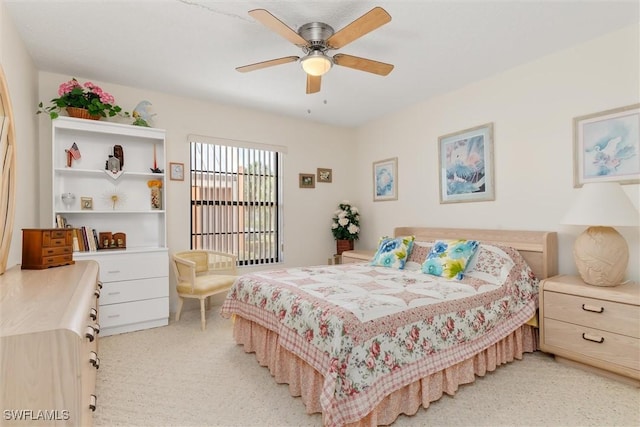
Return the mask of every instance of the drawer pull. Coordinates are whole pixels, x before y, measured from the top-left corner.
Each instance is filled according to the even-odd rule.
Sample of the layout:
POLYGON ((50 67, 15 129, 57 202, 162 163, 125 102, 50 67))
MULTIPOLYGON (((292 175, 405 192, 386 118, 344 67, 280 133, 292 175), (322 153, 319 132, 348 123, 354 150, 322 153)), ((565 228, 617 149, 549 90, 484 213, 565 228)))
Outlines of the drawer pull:
POLYGON ((95 329, 91 326, 87 326, 85 334, 86 338, 89 339, 90 342, 93 342, 96 333, 95 329))
POLYGON ((120 314, 112 314, 114 315, 109 315, 108 318, 116 318, 120 317, 120 314))
POLYGON ((121 293, 118 291, 116 292, 111 292, 107 294, 110 296, 118 295, 121 293))
POLYGON ((97 397, 95 395, 91 394, 90 397, 89 407, 91 410, 91 411, 95 412, 96 408, 97 401, 97 397))
POLYGON ((101 360, 97 357, 97 353, 96 353, 92 351, 90 353, 89 363, 97 369, 99 369, 100 361, 101 360))
POLYGON ((89 315, 92 320, 97 320, 97 310, 95 308, 91 308, 90 310, 90 314, 89 315))
POLYGON ((594 337, 595 338, 592 338, 588 336, 584 333, 582 333, 582 337, 584 340, 591 341, 597 343, 603 343, 604 341, 604 337, 600 337, 599 339, 594 337))
POLYGON ((111 270, 106 273, 110 274, 116 274, 120 273, 120 270, 111 270))
POLYGON ((587 306, 586 304, 582 304, 582 309, 585 311, 593 312, 598 313, 603 313, 604 311, 604 307, 596 308, 592 306, 587 306))

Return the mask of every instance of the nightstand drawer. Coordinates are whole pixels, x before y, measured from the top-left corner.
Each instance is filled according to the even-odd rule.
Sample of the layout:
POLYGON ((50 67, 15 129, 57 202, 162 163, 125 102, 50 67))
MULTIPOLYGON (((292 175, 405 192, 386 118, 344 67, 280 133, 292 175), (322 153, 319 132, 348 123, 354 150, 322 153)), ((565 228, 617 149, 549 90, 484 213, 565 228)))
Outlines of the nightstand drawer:
POLYGON ((545 344, 551 346, 588 357, 616 364, 635 370, 640 372, 640 339, 630 337, 599 330, 546 318, 544 325, 545 331, 545 344))
POLYGON ((554 319, 600 330, 607 331, 640 339, 640 311, 637 306, 598 299, 589 298, 555 292, 544 292, 544 316, 548 319, 554 319))

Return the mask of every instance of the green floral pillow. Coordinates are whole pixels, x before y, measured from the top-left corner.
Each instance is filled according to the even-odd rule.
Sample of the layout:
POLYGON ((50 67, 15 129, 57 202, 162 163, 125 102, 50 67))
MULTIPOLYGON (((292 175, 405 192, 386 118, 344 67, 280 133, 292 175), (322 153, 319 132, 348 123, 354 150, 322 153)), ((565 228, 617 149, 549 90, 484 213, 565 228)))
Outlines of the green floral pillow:
POLYGON ((448 278, 454 278, 460 281, 464 276, 464 272, 470 259, 475 253, 479 246, 479 242, 474 240, 461 240, 444 240, 436 241, 422 266, 422 272, 433 275, 448 278))
POLYGON ((373 266, 380 266, 392 268, 403 269, 410 253, 412 249, 415 236, 406 236, 394 238, 384 237, 380 239, 379 246, 375 255, 370 263, 373 266))

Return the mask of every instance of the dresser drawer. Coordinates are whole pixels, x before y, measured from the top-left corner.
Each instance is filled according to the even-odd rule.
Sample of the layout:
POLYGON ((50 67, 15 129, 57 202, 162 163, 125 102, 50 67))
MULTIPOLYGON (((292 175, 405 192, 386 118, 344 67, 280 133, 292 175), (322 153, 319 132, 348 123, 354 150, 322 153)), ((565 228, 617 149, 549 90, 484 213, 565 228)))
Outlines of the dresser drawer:
POLYGON ((146 300, 129 302, 125 303, 108 305, 100 307, 100 317, 101 329, 110 328, 133 323, 146 322, 154 320, 167 318, 169 306, 169 298, 165 297, 146 300))
POLYGON ((72 263, 72 255, 70 254, 66 254, 68 255, 63 255, 43 257, 42 260, 42 265, 46 267, 49 266, 58 266, 63 265, 67 263, 72 263))
POLYGON ((43 246, 63 246, 72 244, 72 229, 51 229, 42 232, 42 242, 43 246))
POLYGON ((156 277, 168 277, 169 262, 167 252, 152 252, 148 253, 105 254, 95 258, 100 263, 100 275, 102 283, 141 279, 156 277))
POLYGON ((116 282, 108 282, 103 284, 103 288, 101 292, 100 303, 101 307, 111 304, 162 297, 169 297, 169 292, 168 277, 155 278, 116 282))
POLYGON ((612 333, 547 318, 544 323, 545 344, 574 353, 626 367, 640 372, 640 339, 612 333))
POLYGON ((544 316, 548 319, 554 319, 600 330, 607 331, 640 339, 640 311, 637 306, 627 304, 560 293, 544 291, 544 316))
POLYGON ((44 257, 58 255, 66 255, 64 254, 72 255, 73 249, 72 251, 72 246, 60 246, 56 247, 43 247, 42 252, 42 256, 44 257))

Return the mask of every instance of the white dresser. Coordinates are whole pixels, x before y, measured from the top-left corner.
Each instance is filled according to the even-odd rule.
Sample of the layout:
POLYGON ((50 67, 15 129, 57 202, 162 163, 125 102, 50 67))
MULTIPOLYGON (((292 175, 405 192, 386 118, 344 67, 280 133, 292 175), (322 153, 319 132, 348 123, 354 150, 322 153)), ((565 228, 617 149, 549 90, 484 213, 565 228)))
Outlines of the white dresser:
POLYGON ((125 253, 113 252, 95 255, 94 259, 100 263, 100 276, 103 287, 100 300, 100 311, 102 332, 103 336, 168 325, 169 303, 168 268, 168 253, 164 248, 156 251, 145 251, 134 255, 129 250, 125 253))

